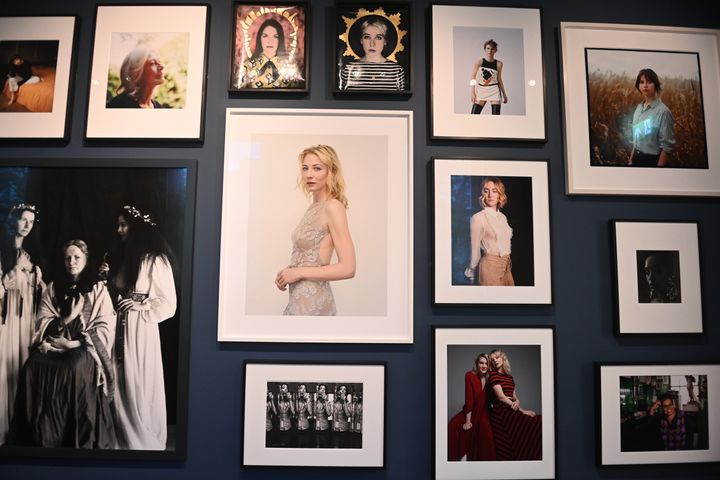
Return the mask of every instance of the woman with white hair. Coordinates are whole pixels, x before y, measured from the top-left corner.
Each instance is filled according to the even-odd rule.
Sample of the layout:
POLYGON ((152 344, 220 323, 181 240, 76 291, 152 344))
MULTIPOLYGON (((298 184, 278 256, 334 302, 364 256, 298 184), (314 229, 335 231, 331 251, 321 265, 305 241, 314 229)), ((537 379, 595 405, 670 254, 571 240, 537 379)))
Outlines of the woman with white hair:
POLYGON ((157 87, 164 82, 163 72, 164 68, 160 61, 157 52, 143 45, 137 47, 128 53, 122 63, 120 71, 121 85, 117 91, 117 95, 108 102, 107 108, 162 108, 161 104, 153 99, 157 87))

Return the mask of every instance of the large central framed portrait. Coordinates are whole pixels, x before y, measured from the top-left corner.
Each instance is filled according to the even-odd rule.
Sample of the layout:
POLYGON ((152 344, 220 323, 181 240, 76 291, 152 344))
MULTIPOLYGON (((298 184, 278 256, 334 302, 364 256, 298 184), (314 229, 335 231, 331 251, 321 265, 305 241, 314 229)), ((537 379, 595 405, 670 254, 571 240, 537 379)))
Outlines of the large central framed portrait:
POLYGON ((412 112, 401 111, 247 109, 227 109, 222 221, 218 325, 219 341, 292 342, 412 343, 412 205, 411 200, 412 112))

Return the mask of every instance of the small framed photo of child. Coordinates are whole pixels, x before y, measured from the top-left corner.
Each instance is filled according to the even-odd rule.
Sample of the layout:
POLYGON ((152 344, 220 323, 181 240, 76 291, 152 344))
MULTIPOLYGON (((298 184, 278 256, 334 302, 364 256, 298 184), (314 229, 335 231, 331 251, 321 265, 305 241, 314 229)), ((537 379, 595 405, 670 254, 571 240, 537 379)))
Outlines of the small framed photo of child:
POLYGON ((464 6, 433 5, 431 10, 432 26, 432 89, 432 138, 477 139, 505 139, 545 141, 544 82, 541 29, 541 10, 536 8, 507 8, 464 6))

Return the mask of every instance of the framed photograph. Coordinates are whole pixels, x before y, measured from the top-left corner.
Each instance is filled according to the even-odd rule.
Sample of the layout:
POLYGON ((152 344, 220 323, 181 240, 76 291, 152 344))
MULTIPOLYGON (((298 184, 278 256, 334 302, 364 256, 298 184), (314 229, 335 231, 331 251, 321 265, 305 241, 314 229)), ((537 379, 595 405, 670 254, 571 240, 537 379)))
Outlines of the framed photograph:
POLYGON ((560 22, 562 50, 567 194, 594 194, 720 196, 720 139, 711 133, 720 130, 720 30, 651 26, 560 22))
POLYGON ((663 222, 610 220, 610 227, 615 266, 616 330, 618 334, 656 334, 703 333, 703 325, 698 224, 694 222, 663 222))
POLYGON ((602 465, 623 465, 716 462, 720 461, 720 414, 713 404, 720 396, 720 365, 716 363, 635 363, 631 364, 597 363, 596 367, 598 382, 599 413, 597 417, 599 442, 598 463, 602 465))
POLYGON ((384 467, 386 390, 386 367, 384 363, 351 364, 310 363, 278 363, 246 361, 244 382, 243 466, 344 467, 384 467))
POLYGON ((308 17, 309 5, 305 2, 282 3, 272 2, 233 2, 233 33, 230 87, 231 92, 251 92, 276 91, 307 92, 309 88, 309 48, 308 17))
POLYGON ((522 161, 439 159, 433 161, 434 174, 435 228, 435 303, 444 304, 548 304, 552 303, 547 161, 522 161))
POLYGON ((3 221, 1 250, 3 307, 0 320, 0 456, 151 459, 184 460, 186 450, 188 367, 196 166, 192 160, 104 159, 92 160, 63 160, 60 168, 57 160, 0 160, 0 211, 3 221), (20 238, 18 250, 9 238, 20 238))
POLYGON ((336 57, 334 83, 335 93, 350 93, 355 92, 411 95, 410 54, 411 43, 410 38, 410 3, 380 3, 376 4, 336 3, 336 57))
POLYGON ((539 479, 555 478, 554 331, 552 327, 521 328, 434 327, 434 438, 435 479, 512 479, 516 478, 539 479))
POLYGON ((229 109, 226 118, 218 319, 218 340, 223 341, 266 342, 413 343, 412 168, 412 115, 411 111, 282 109, 229 109))
POLYGON ((35 17, 0 17, 0 77, 3 83, 0 98, 0 119, 3 126, 0 139, 47 139, 67 141, 69 137, 69 114, 74 66, 73 54, 77 19, 73 16, 39 16, 35 17))
POLYGON ((432 139, 503 139, 546 141, 544 101, 544 72, 541 27, 541 10, 537 8, 509 8, 466 6, 432 5, 432 54, 431 79, 432 139))
POLYGON ((126 138, 156 140, 203 140, 203 106, 206 62, 206 40, 209 22, 207 5, 135 5, 131 6, 101 5, 97 7, 89 96, 86 139, 121 139, 126 138))

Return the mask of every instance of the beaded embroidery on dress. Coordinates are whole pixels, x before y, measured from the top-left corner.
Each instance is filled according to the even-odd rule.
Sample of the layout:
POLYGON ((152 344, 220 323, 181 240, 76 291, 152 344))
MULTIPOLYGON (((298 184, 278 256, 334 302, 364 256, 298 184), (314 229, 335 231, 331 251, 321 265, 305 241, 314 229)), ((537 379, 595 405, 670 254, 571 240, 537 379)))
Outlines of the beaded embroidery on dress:
MULTIPOLYGON (((320 245, 322 241, 329 233, 325 213, 326 201, 311 204, 298 225, 292 233, 293 249, 289 267, 316 266, 323 266, 320 257, 320 245)), ((335 302, 329 282, 323 281, 302 280, 289 285, 289 302, 282 315, 334 316, 336 312, 335 302)))

